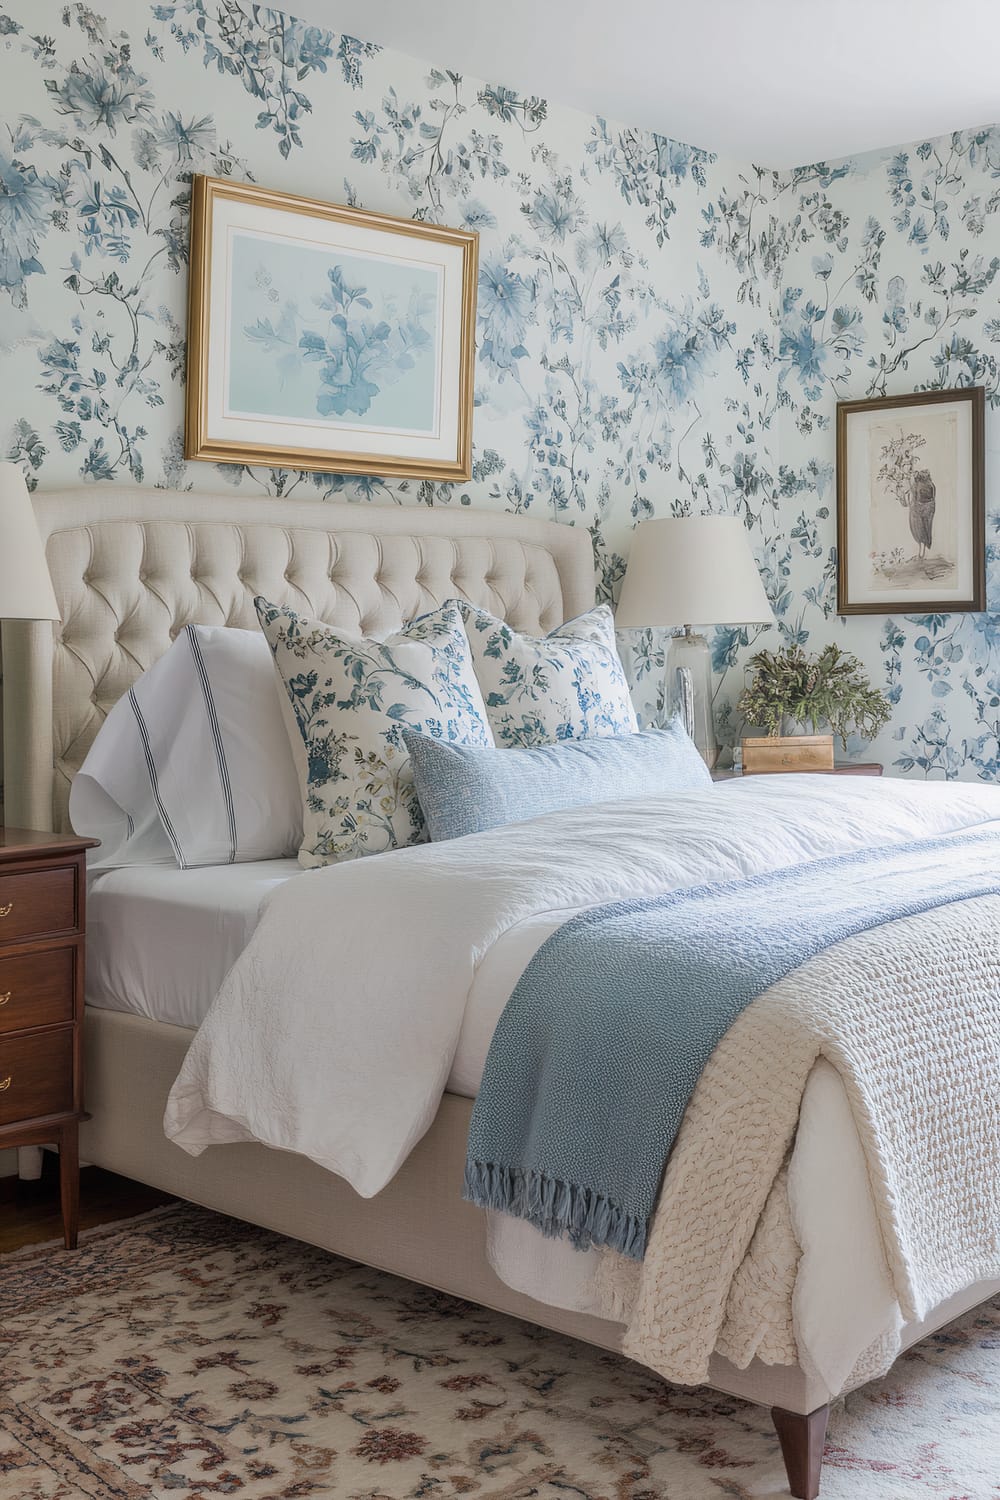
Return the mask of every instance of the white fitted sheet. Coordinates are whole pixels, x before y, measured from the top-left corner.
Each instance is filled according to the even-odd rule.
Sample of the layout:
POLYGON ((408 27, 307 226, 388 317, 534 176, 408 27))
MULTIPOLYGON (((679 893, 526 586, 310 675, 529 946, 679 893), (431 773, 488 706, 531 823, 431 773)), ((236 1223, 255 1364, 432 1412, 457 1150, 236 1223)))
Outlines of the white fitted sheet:
POLYGON ((174 866, 130 866, 90 873, 88 884, 86 1003, 189 1028, 199 1027, 224 977, 255 929, 263 902, 279 884, 303 874, 294 858, 182 870, 174 866))

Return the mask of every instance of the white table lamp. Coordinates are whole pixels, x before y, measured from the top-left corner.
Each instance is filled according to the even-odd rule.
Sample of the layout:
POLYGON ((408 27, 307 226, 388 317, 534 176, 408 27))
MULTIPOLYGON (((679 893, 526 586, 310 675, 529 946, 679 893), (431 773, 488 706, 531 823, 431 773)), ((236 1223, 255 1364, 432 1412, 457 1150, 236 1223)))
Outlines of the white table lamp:
POLYGON ((705 761, 711 769, 719 756, 712 709, 712 666, 706 637, 693 631, 692 625, 771 623, 774 616, 754 560, 746 528, 739 517, 701 516, 644 521, 635 530, 615 621, 619 629, 683 628, 683 634, 672 637, 667 656, 667 703, 680 714, 705 761))
POLYGON ((14 463, 0 463, 0 619, 58 620, 60 616, 46 560, 43 542, 38 529, 30 496, 21 469, 14 463))
POLYGON ((31 500, 21 469, 14 463, 0 463, 0 620, 50 621, 59 620, 59 612, 46 560, 43 542, 37 525, 31 500))

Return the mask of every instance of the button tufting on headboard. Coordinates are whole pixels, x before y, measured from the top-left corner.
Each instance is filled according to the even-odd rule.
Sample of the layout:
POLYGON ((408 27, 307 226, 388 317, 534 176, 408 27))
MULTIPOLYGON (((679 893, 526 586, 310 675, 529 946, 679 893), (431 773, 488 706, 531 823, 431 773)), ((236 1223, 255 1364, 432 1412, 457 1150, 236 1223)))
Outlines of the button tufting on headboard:
POLYGON ((14 825, 63 828, 69 785, 107 711, 189 622, 257 628, 253 599, 257 593, 333 624, 380 634, 458 594, 531 632, 545 632, 594 603, 594 572, 589 534, 581 528, 480 511, 336 505, 313 502, 236 499, 105 486, 38 496, 34 499, 63 620, 58 626, 13 621, 3 626, 7 820, 14 825))

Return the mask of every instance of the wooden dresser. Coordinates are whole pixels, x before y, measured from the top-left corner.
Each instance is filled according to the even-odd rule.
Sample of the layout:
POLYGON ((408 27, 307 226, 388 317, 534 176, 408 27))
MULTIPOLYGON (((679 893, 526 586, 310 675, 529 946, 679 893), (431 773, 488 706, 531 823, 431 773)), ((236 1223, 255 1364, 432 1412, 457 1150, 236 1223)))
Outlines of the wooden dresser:
POLYGON ((85 851, 97 841, 0 826, 0 1147, 58 1144, 60 1155, 61 1205, 66 1248, 76 1247, 79 1197, 78 1129, 83 1113, 82 1041, 85 947, 85 851))

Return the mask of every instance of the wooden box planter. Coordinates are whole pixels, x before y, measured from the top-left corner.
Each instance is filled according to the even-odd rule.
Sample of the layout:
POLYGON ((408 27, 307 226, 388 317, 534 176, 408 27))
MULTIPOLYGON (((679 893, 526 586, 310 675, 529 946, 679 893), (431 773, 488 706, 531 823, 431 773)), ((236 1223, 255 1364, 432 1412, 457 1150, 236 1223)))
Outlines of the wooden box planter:
POLYGON ((834 767, 833 734, 820 735, 777 736, 742 738, 742 762, 744 774, 761 774, 832 771, 834 767))

